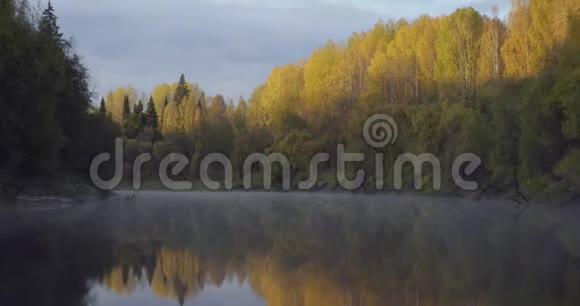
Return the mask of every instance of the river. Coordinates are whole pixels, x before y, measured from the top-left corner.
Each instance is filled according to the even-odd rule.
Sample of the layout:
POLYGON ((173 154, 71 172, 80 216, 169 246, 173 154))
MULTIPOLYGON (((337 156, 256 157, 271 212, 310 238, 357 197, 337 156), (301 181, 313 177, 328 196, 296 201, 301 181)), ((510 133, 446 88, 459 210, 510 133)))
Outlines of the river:
POLYGON ((198 192, 178 193, 152 192, 119 192, 108 200, 58 209, 30 209, 0 214, 0 305, 81 305, 114 306, 173 305, 311 306, 437 305, 580 305, 580 207, 518 206, 508 201, 477 201, 461 199, 400 196, 303 193, 253 193, 249 192, 213 193, 198 192))

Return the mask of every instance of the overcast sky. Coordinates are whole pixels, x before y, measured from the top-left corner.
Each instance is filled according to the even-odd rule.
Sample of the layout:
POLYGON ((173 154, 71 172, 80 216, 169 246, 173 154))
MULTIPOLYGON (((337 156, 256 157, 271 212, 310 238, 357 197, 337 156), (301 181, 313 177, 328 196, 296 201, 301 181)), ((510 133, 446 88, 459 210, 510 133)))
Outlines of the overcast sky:
POLYGON ((91 72, 93 86, 98 99, 107 91, 119 86, 133 85, 141 91, 150 92, 154 85, 164 82, 175 82, 183 72, 189 81, 197 82, 208 95, 220 93, 227 97, 236 98, 240 95, 248 96, 254 87, 265 80, 274 66, 295 62, 309 56, 314 49, 325 44, 328 39, 344 40, 354 31, 368 30, 379 20, 397 19, 401 17, 412 19, 422 14, 438 15, 450 13, 458 7, 471 6, 486 14, 490 14, 493 6, 497 5, 503 15, 509 10, 510 0, 269 0, 161 0, 154 1, 138 0, 52 0, 63 32, 68 37, 73 37, 77 52, 83 56, 84 62, 91 72))

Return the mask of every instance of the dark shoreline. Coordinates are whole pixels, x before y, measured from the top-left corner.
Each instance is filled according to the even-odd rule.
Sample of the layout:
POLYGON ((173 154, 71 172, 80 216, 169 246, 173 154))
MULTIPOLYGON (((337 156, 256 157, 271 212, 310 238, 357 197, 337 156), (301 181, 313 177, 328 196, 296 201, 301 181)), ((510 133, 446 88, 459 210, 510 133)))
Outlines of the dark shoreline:
POLYGON ((513 190, 498 190, 482 188, 476 191, 471 192, 452 190, 430 191, 419 191, 406 189, 400 190, 385 189, 378 191, 367 183, 356 190, 346 190, 335 182, 321 181, 316 186, 309 190, 299 190, 294 183, 290 190, 283 190, 280 185, 273 184, 271 190, 265 190, 261 182, 254 182, 252 188, 248 190, 244 189, 239 181, 235 182, 233 190, 222 189, 213 191, 207 188, 198 180, 194 180, 192 190, 174 191, 167 188, 155 181, 145 181, 140 190, 135 190, 125 181, 117 188, 110 191, 98 189, 82 178, 71 176, 65 176, 58 179, 50 178, 34 178, 26 181, 20 189, 10 188, 5 185, 0 189, 0 207, 21 206, 44 207, 43 204, 49 207, 62 206, 73 206, 88 202, 102 200, 112 196, 117 192, 133 194, 143 191, 176 192, 191 192, 226 193, 235 192, 321 194, 369 195, 386 196, 411 196, 431 198, 444 198, 478 200, 492 200, 509 201, 516 205, 538 204, 549 206, 562 206, 575 205, 579 203, 580 197, 576 196, 569 192, 549 195, 540 193, 534 196, 524 195, 513 190))

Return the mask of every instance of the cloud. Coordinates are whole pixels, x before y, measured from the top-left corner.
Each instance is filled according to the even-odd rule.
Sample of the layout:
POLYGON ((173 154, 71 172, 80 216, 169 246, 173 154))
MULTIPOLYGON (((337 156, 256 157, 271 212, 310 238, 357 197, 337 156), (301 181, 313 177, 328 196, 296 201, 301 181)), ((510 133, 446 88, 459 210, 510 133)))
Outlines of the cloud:
POLYGON ((459 6, 470 5, 481 8, 492 4, 489 0, 453 1, 440 1, 408 0, 404 2, 367 0, 357 2, 345 0, 330 1, 326 0, 203 0, 193 1, 167 0, 163 1, 115 0, 53 0, 62 29, 67 36, 73 36, 78 50, 91 72, 96 90, 100 96, 114 87, 131 84, 144 91, 149 91, 158 83, 176 81, 182 72, 190 81, 197 82, 210 95, 218 93, 234 98, 242 94, 247 97, 254 87, 265 80, 273 67, 307 58, 314 49, 321 46, 329 39, 344 40, 354 31, 366 30, 380 19, 404 17, 411 18, 427 12, 446 13, 459 6))

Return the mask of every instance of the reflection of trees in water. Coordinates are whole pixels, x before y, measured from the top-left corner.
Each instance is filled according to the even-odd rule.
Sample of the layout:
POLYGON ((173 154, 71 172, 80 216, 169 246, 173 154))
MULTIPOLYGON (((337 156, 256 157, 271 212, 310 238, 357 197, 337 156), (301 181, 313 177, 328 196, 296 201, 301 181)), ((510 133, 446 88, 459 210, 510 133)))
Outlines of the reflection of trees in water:
POLYGON ((0 233, 0 305, 37 306, 42 305, 53 306, 77 306, 90 304, 92 298, 89 294, 90 284, 89 280, 101 278, 106 271, 115 263, 111 252, 112 246, 111 242, 82 227, 68 227, 39 224, 35 225, 17 226, 8 230, 3 229, 0 233))
POLYGON ((197 259, 188 250, 178 251, 162 248, 157 255, 157 262, 151 282, 151 287, 154 293, 162 297, 170 296, 183 301, 184 297, 195 296, 198 292, 202 291, 205 281, 205 272, 197 259))
POLYGON ((120 294, 129 294, 133 292, 136 285, 147 281, 151 289, 154 294, 161 297, 171 297, 182 301, 186 298, 194 297, 203 290, 206 284, 211 284, 215 286, 220 287, 227 278, 230 281, 237 277, 240 284, 243 282, 243 273, 239 274, 232 265, 224 263, 219 263, 209 257, 201 263, 201 259, 188 250, 173 249, 165 247, 161 247, 155 255, 155 259, 156 263, 151 276, 143 274, 139 275, 132 272, 147 269, 145 268, 127 268, 122 265, 115 266, 109 272, 105 274, 102 280, 102 284, 120 294), (130 272, 124 276, 123 272, 124 270, 130 272))
POLYGON ((454 297, 444 297, 434 288, 407 287, 397 279, 384 275, 367 275, 358 271, 353 267, 341 266, 329 267, 320 262, 304 262, 297 266, 290 266, 285 262, 270 256, 248 255, 243 263, 236 266, 231 262, 217 262, 211 258, 201 258, 186 250, 164 248, 158 252, 157 263, 152 278, 147 280, 135 274, 123 275, 123 267, 119 266, 114 267, 103 277, 102 284, 120 294, 131 294, 135 289, 136 284, 147 281, 153 293, 161 297, 171 297, 183 304, 183 301, 194 297, 203 290, 205 285, 209 284, 220 287, 225 280, 241 284, 246 278, 251 288, 266 300, 268 306, 285 306, 302 305, 306 306, 329 305, 383 305, 387 303, 395 305, 464 305, 468 304, 489 305, 494 304, 469 295, 454 297))
POLYGON ((314 195, 307 201, 284 195, 262 203, 241 199, 196 203, 181 203, 140 200, 138 205, 115 203, 100 205, 87 215, 72 219, 43 217, 54 221, 48 223, 25 222, 14 228, 2 226, 0 237, 0 305, 83 305, 90 301, 90 283, 95 280, 119 294, 130 294, 142 286, 149 286, 155 295, 174 298, 177 303, 193 298, 209 285, 220 286, 227 282, 245 282, 271 306, 316 305, 524 305, 577 305, 580 300, 580 225, 577 221, 580 213, 576 209, 542 212, 530 209, 523 214, 510 209, 452 203, 418 204, 411 200, 402 200, 387 204, 370 202, 372 198, 328 197, 318 201, 314 195))
POLYGON ((488 209, 471 209, 414 205, 410 203, 389 206, 333 204, 304 206, 274 203, 261 205, 153 205, 133 210, 113 208, 104 214, 116 217, 109 220, 123 240, 133 243, 127 233, 131 231, 142 245, 118 249, 117 254, 121 263, 103 276, 103 284, 120 292, 130 292, 137 281, 128 280, 123 271, 146 271, 151 289, 156 295, 173 297, 181 302, 198 294, 208 283, 220 287, 226 279, 240 282, 247 280, 252 289, 266 300, 269 306, 318 305, 510 305, 526 303, 530 305, 575 305, 580 298, 577 285, 580 273, 580 256, 571 254, 561 241, 572 229, 555 221, 551 217, 533 214, 526 217, 507 210, 496 213, 488 209), (133 255, 137 250, 154 250, 133 255), (132 219, 122 215, 130 211, 132 219))

